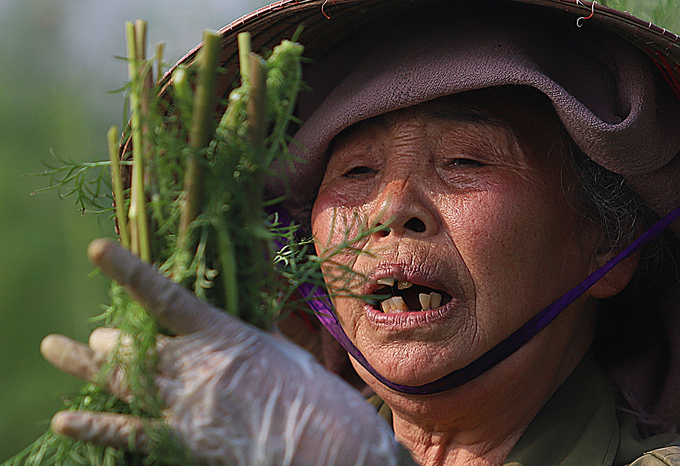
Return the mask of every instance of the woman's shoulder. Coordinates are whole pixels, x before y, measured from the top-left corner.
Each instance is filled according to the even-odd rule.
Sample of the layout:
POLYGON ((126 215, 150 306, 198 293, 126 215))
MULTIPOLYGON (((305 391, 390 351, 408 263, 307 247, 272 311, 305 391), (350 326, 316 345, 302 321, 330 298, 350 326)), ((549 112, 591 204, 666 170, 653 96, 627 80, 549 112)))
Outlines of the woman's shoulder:
POLYGON ((619 427, 619 445, 617 455, 613 466, 680 466, 680 434, 673 432, 661 433, 645 437, 640 434, 635 416, 629 413, 619 412, 617 416, 619 427))
POLYGON ((645 453, 638 459, 628 465, 631 466, 680 466, 680 446, 670 446, 650 451, 645 453))

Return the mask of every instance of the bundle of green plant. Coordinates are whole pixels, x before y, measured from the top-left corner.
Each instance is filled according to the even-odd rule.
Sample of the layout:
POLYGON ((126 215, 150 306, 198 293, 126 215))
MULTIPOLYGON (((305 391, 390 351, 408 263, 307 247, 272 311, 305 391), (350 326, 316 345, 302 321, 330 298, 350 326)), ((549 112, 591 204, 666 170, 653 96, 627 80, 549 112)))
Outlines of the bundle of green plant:
MULTIPOLYGON (((250 38, 246 33, 239 37, 241 85, 231 93, 222 116, 218 119, 214 94, 220 36, 206 31, 203 46, 194 66, 177 66, 161 99, 153 78, 155 62, 160 77, 162 47, 153 60, 145 57, 146 23, 127 24, 131 122, 124 135, 126 160, 119 162, 118 130, 114 127, 109 132, 110 162, 51 167, 45 173, 64 196, 74 194, 82 208, 102 208, 103 176, 95 176, 93 185, 87 185, 86 171, 110 165, 116 220, 121 243, 145 261, 155 264, 161 272, 189 288, 200 298, 260 328, 270 329, 293 308, 306 305, 303 298, 293 297, 300 283, 321 284, 320 262, 334 263, 337 255, 361 253, 355 245, 374 230, 359 227, 358 219, 348 220, 358 234, 319 257, 312 253, 312 240, 296 238, 297 226, 281 222, 277 214, 269 210, 283 199, 267 199, 264 179, 276 175, 272 169, 274 162, 282 166, 291 162, 287 130, 301 83, 301 45, 284 40, 266 59, 250 52, 250 38)), ((111 289, 112 303, 102 317, 106 326, 118 327, 124 335, 100 374, 100 384, 86 384, 79 394, 65 398, 66 408, 130 414, 147 419, 150 442, 145 453, 127 453, 61 437, 50 431, 4 465, 89 465, 188 464, 187 457, 162 418, 163 405, 154 386, 158 324, 114 282, 111 289), (123 374, 132 396, 124 402, 101 388, 114 368, 123 374)), ((347 293, 353 285, 342 269, 343 281, 334 288, 347 293)))

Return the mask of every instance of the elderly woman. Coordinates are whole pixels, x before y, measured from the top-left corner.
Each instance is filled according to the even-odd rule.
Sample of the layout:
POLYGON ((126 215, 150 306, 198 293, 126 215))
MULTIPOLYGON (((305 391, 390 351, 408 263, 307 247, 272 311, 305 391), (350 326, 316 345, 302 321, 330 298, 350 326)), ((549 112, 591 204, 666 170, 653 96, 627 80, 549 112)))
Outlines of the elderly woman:
MULTIPOLYGON (((157 379, 173 427, 200 464, 457 465, 680 465, 680 437, 669 433, 680 420, 678 397, 678 274, 674 267, 678 240, 671 231, 658 232, 677 218, 680 201, 680 97, 678 36, 622 13, 580 0, 482 1, 335 0, 278 2, 223 29, 224 64, 231 69, 235 33, 248 29, 263 47, 275 43, 304 21, 307 27, 301 39, 313 60, 304 71, 312 91, 301 96, 298 113, 304 123, 295 133, 307 161, 288 174, 295 195, 288 207, 310 226, 320 250, 341 240, 346 231, 339 219, 361 218, 367 224, 386 224, 359 244, 368 254, 348 256, 345 264, 369 280, 356 286, 355 294, 381 296, 372 302, 356 297, 334 298, 332 314, 321 312, 323 321, 351 357, 339 357, 338 346, 325 338, 325 363, 371 397, 391 425, 384 422, 358 391, 319 365, 311 355, 280 337, 259 332, 202 303, 112 243, 96 241, 88 251, 95 264, 124 285, 179 336, 163 344, 157 379), (367 387, 344 366, 349 360, 367 387), (663 222, 646 231, 662 215, 663 222)), ((65 435, 124 448, 143 448, 147 441, 138 418, 66 411, 55 416, 52 427, 65 435)), ((69 373, 88 378, 111 345, 109 330, 97 330, 87 348, 54 336, 45 340, 42 351, 51 362, 69 373)), ((311 348, 312 334, 296 338, 311 348)), ((327 268, 328 283, 336 271, 327 268)))

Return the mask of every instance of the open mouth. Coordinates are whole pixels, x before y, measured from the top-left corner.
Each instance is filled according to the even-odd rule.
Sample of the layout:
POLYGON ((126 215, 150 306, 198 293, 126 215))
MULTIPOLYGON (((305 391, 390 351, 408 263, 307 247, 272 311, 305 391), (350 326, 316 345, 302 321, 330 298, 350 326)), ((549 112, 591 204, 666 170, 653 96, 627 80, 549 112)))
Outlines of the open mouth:
POLYGON ((452 298, 448 293, 425 286, 411 283, 407 281, 390 278, 382 278, 377 281, 379 286, 372 295, 371 303, 376 309, 380 309, 383 313, 402 312, 414 312, 431 310, 436 309, 450 302, 452 298))

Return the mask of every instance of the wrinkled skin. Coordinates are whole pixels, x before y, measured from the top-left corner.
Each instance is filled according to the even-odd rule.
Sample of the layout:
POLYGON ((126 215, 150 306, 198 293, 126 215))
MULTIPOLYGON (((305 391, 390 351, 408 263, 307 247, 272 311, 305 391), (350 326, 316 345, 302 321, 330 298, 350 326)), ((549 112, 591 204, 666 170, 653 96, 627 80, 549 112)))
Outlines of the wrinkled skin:
MULTIPOLYGON (((474 361, 591 273, 606 258, 600 252, 598 228, 584 222, 575 208, 577 201, 576 179, 564 153, 559 123, 548 113, 535 115, 520 101, 501 92, 488 94, 482 92, 455 96, 387 114, 353 126, 335 140, 312 216, 313 230, 319 241, 319 251, 339 240, 339 233, 328 230, 334 219, 364 218, 365 225, 389 222, 389 230, 375 233, 360 245, 368 254, 345 256, 345 263, 368 279, 357 286, 356 294, 370 294, 380 290, 377 280, 391 278, 429 287, 452 299, 436 310, 413 312, 385 312, 377 305, 350 298, 336 298, 334 303, 345 332, 380 375, 405 386, 429 383, 474 361)), ((468 460, 489 464, 501 463, 532 418, 583 357, 592 339, 595 320, 595 299, 620 291, 633 271, 622 267, 592 288, 522 349, 487 373, 460 388, 438 395, 422 397, 399 394, 382 385, 356 363, 357 371, 394 410, 396 436, 426 464, 454 464, 468 460)))

